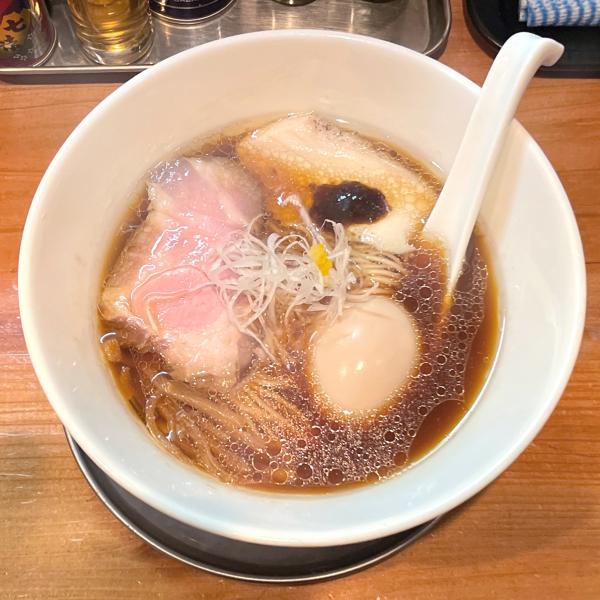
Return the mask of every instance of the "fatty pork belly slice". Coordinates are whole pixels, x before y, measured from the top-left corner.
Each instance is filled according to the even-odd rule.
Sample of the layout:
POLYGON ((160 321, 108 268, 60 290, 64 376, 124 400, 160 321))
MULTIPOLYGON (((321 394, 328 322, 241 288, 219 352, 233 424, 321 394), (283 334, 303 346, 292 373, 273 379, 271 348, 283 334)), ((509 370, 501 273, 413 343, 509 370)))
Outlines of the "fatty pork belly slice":
MULTIPOLYGON (((385 251, 401 253, 412 249, 408 241, 419 229, 421 223, 433 207, 438 191, 425 177, 405 165, 368 139, 312 114, 294 114, 261 127, 240 141, 237 150, 243 164, 257 176, 274 199, 290 193, 299 194, 307 208, 312 207, 312 186, 326 184, 339 184, 345 181, 356 181, 382 192, 390 209, 388 215, 373 223, 352 225, 347 228, 351 236, 385 251)), ((271 203, 268 207, 277 217, 285 221, 294 221, 297 216, 294 208, 271 203)))
POLYGON ((219 247, 230 234, 248 224, 262 210, 261 195, 256 183, 238 166, 223 158, 185 158, 163 163, 153 170, 148 183, 149 213, 127 244, 108 277, 101 297, 100 312, 105 319, 128 332, 127 338, 133 346, 143 350, 156 350, 162 355, 174 377, 190 382, 215 377, 226 383, 232 381, 247 359, 247 342, 237 328, 229 321, 226 309, 213 286, 205 285, 208 280, 206 273, 217 256, 219 247))

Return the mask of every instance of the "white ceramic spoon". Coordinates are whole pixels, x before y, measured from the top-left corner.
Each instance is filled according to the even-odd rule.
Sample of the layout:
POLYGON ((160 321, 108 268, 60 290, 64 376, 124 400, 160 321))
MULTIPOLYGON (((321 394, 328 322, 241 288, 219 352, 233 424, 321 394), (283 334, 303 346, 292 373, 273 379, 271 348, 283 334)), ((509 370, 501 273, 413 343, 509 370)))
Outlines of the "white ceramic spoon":
POLYGON ((518 104, 530 80, 541 65, 551 66, 562 56, 564 47, 555 41, 522 31, 510 37, 503 46, 493 63, 485 81, 445 184, 423 230, 425 237, 441 240, 446 246, 448 265, 448 278, 446 299, 450 298, 462 268, 464 257, 484 195, 518 104))

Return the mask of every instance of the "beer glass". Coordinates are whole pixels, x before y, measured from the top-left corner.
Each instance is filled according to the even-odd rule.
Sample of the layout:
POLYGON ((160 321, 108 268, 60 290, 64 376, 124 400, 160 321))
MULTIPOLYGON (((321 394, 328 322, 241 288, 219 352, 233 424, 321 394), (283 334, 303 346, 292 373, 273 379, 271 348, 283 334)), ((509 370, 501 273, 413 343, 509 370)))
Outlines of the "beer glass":
POLYGON ((151 47, 153 34, 148 0, 67 0, 77 35, 84 51, 95 62, 108 65, 132 64, 147 54, 151 47))

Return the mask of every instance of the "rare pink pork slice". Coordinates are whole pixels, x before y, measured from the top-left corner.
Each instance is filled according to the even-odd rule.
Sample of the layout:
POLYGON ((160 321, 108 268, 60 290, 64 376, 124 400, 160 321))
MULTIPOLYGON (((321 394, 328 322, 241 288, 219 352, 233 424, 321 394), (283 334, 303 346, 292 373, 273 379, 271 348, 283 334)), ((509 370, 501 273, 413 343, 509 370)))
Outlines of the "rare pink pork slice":
POLYGON ((128 329, 133 335, 129 336, 139 348, 153 348, 161 353, 175 377, 190 381, 210 375, 227 380, 233 377, 243 362, 242 335, 229 320, 225 308, 213 287, 204 285, 207 281, 206 271, 215 259, 219 247, 230 233, 248 224, 262 209, 260 192, 255 182, 241 168, 223 158, 198 158, 185 158, 163 163, 152 171, 148 185, 149 208, 147 216, 123 250, 108 278, 101 297, 100 310, 105 319, 128 329))

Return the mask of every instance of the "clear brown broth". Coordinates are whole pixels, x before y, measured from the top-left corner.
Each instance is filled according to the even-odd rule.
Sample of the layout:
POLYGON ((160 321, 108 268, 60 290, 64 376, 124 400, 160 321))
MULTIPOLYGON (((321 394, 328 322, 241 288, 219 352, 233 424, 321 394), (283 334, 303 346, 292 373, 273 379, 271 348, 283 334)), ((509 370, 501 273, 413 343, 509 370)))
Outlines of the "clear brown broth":
MULTIPOLYGON (((467 262, 468 266, 484 265, 487 272, 486 288, 483 297, 483 317, 473 338, 465 365, 464 378, 464 391, 459 400, 447 399, 434 406, 420 422, 408 448, 404 447, 395 455, 391 463, 372 470, 361 481, 338 481, 330 475, 336 469, 330 469, 327 484, 315 485, 300 476, 286 478, 285 486, 263 477, 260 481, 244 480, 235 483, 269 489, 310 492, 323 492, 331 489, 365 484, 389 477, 427 454, 443 442, 457 426, 476 401, 488 376, 496 354, 501 327, 497 284, 492 267, 491 257, 483 235, 476 230, 471 241, 467 262)), ((123 358, 121 362, 109 363, 117 386, 138 417, 144 420, 144 408, 146 400, 143 390, 142 374, 136 371, 134 356, 127 348, 122 348, 123 358)), ((122 227, 116 236, 107 260, 107 274, 133 232, 145 216, 144 204, 145 198, 142 194, 132 205, 122 227)), ((239 136, 228 136, 211 139, 197 149, 196 154, 220 156, 235 160, 235 144, 239 136)), ((417 162, 398 149, 376 141, 378 146, 404 165, 420 173, 434 189, 439 190, 441 186, 435 176, 417 162)), ((397 299, 410 311, 414 309, 408 297, 399 289, 397 299)), ((100 319, 99 328, 101 336, 114 331, 114 326, 100 319)), ((328 417, 321 413, 314 413, 315 425, 323 428, 328 417)), ((144 358, 155 363, 157 372, 165 367, 158 356, 152 355, 144 358)), ((310 395, 310 382, 298 382, 301 395, 310 395)), ((431 259, 439 254, 436 249, 423 246, 423 250, 431 259)), ((437 278, 441 289, 442 267, 431 274, 432 282, 437 278)), ((299 396, 295 401, 302 406, 307 399, 299 396)), ((337 427, 345 427, 344 423, 329 419, 337 427)), ((352 455, 349 460, 358 459, 357 455, 352 455)), ((377 414, 371 417, 377 421, 377 414)))

